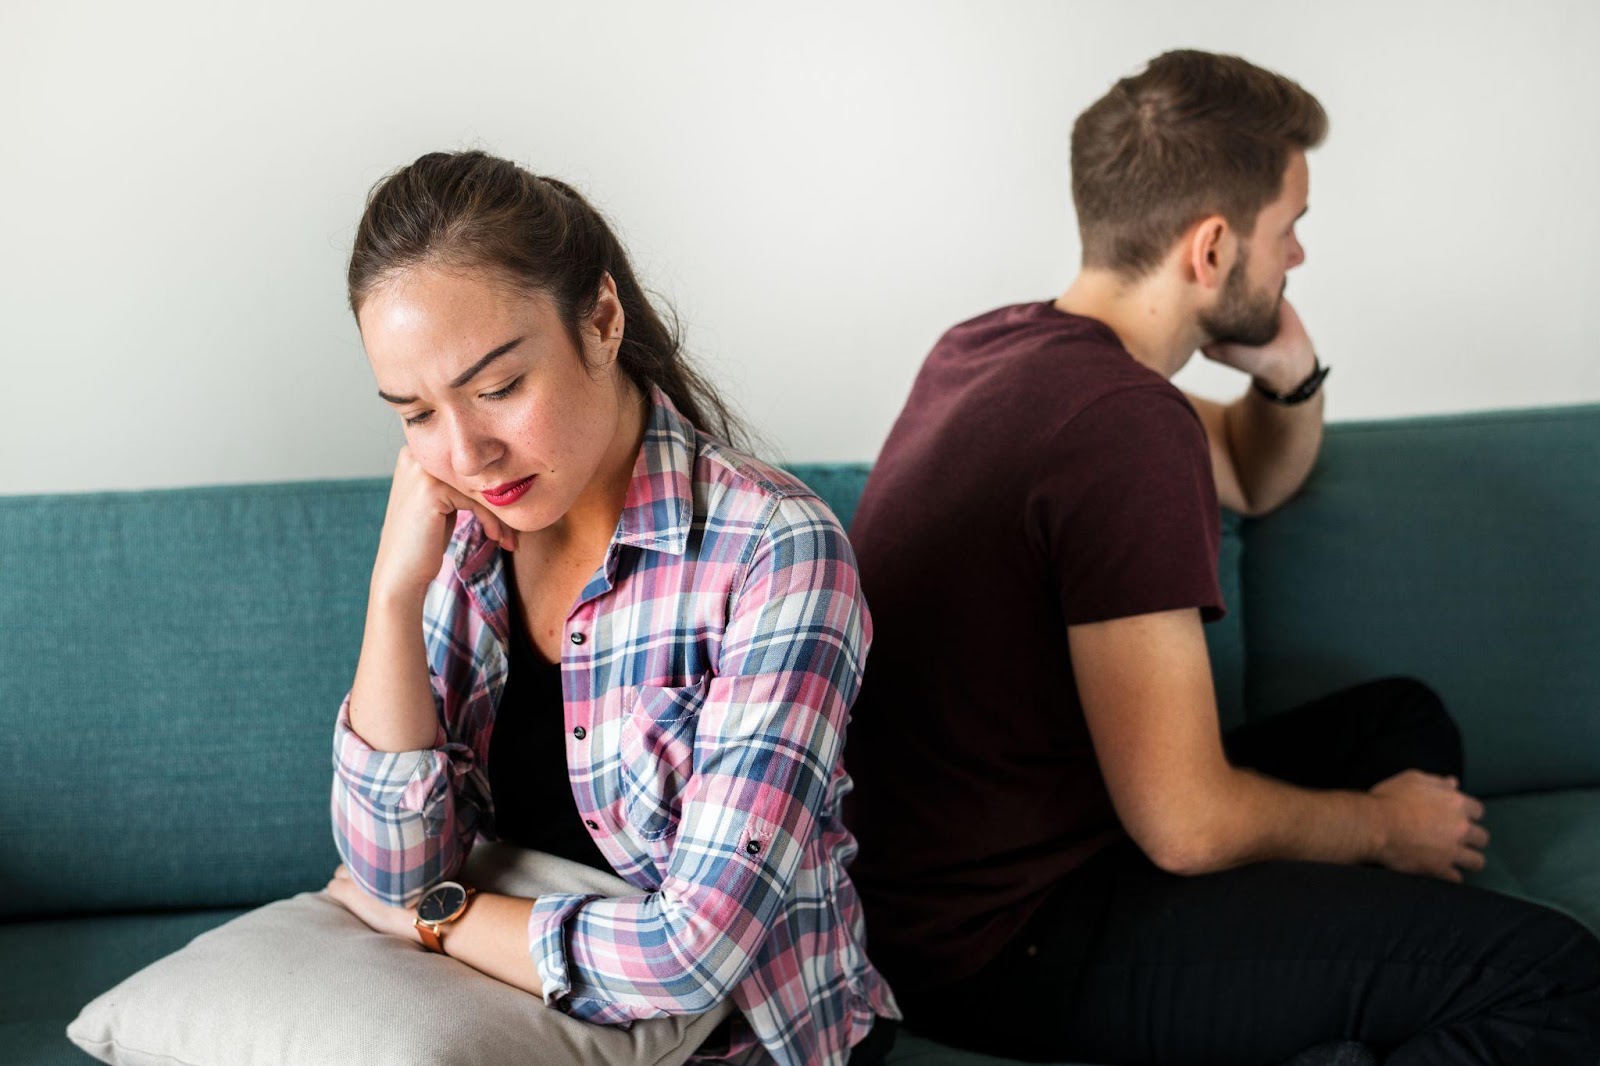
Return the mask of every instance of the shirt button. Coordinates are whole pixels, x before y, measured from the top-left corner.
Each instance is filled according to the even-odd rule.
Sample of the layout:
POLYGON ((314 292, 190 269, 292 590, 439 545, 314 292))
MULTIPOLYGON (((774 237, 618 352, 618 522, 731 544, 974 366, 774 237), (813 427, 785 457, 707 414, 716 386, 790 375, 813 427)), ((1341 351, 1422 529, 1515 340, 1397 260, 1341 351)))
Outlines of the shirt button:
POLYGON ((747 852, 753 855, 760 853, 762 845, 758 840, 751 839, 746 846, 747 852))
POLYGON ((580 725, 574 728, 573 735, 577 740, 583 740, 586 736, 586 729, 580 725))
POLYGON ((585 825, 592 830, 598 830, 599 826, 594 820, 585 820, 585 825))
POLYGON ((571 643, 575 645, 580 645, 584 644, 586 639, 585 635, 581 632, 573 631, 570 636, 571 643))

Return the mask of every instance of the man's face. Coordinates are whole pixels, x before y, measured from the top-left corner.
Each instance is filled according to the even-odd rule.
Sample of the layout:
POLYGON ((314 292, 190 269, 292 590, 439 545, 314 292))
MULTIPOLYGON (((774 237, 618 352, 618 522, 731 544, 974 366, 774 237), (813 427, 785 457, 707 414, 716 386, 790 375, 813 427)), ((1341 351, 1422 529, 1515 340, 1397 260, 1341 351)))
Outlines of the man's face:
POLYGON ((1291 152, 1279 197, 1259 211, 1251 237, 1239 239, 1236 259, 1213 306, 1201 315, 1200 324, 1213 341, 1251 346, 1264 346, 1277 335, 1287 272, 1304 261, 1305 255, 1295 233, 1295 225, 1307 209, 1309 178, 1304 152, 1291 152))

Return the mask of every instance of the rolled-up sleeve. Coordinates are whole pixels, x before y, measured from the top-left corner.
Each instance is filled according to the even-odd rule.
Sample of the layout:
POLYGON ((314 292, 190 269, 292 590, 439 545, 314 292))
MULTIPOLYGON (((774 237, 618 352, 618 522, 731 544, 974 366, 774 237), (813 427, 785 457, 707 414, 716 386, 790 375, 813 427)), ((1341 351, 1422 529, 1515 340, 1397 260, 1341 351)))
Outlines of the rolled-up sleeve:
POLYGON ((458 870, 471 843, 458 807, 457 781, 472 768, 473 754, 465 745, 448 743, 441 726, 433 748, 399 752, 374 751, 350 726, 348 694, 339 710, 334 737, 334 771, 331 802, 332 825, 337 848, 352 876, 368 893, 392 905, 413 905, 427 888, 458 870))
POLYGON ((618 898, 553 894, 538 898, 528 924, 530 952, 542 978, 545 1000, 580 1018, 613 1024, 662 1015, 700 1013, 722 1001, 750 973, 770 929, 782 914, 807 847, 821 847, 818 824, 842 747, 847 714, 860 682, 870 631, 851 549, 835 519, 814 497, 778 497, 730 598, 729 616, 696 725, 693 773, 681 794, 681 811, 666 873, 658 892, 618 898))

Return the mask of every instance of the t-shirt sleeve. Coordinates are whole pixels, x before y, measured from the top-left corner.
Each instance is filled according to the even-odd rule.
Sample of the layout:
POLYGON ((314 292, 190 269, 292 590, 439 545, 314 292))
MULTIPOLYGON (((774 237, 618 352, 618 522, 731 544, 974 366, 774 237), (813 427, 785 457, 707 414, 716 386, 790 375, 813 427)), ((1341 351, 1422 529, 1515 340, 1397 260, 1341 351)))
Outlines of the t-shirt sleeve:
POLYGON ((1225 613, 1218 577, 1220 515, 1204 430, 1192 407, 1175 388, 1151 386, 1121 390, 1096 400, 1059 428, 1040 454, 1029 508, 1030 532, 1052 573, 1067 626, 1189 607, 1199 608, 1207 622, 1225 613))

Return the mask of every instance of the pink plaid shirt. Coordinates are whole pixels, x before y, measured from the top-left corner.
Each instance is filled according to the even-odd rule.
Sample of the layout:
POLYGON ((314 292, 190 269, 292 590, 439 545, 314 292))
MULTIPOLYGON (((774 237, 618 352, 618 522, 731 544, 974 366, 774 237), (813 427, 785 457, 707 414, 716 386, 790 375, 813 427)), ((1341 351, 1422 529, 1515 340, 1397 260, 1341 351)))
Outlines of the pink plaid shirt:
MULTIPOLYGON (((856 848, 838 813, 851 783, 840 762, 848 710, 857 692, 871 631, 851 549, 832 512, 800 481, 699 434, 656 389, 650 420, 610 551, 569 614, 561 664, 570 776, 576 805, 604 857, 640 894, 617 899, 556 893, 538 898, 527 929, 546 1004, 600 1024, 705 1011, 727 997, 739 1008, 732 1039, 736 1059, 797 1065, 843 1063, 877 1016, 899 1017, 891 993, 867 958, 860 906, 845 869, 856 848)), ((495 712, 507 675, 507 602, 504 558, 473 516, 463 512, 425 602, 425 639, 441 724, 433 749, 395 753, 373 751, 349 726, 347 698, 336 725, 332 812, 336 843, 351 873, 368 892, 393 904, 413 904, 429 886, 458 872, 477 835, 494 836, 487 763, 495 712)))

